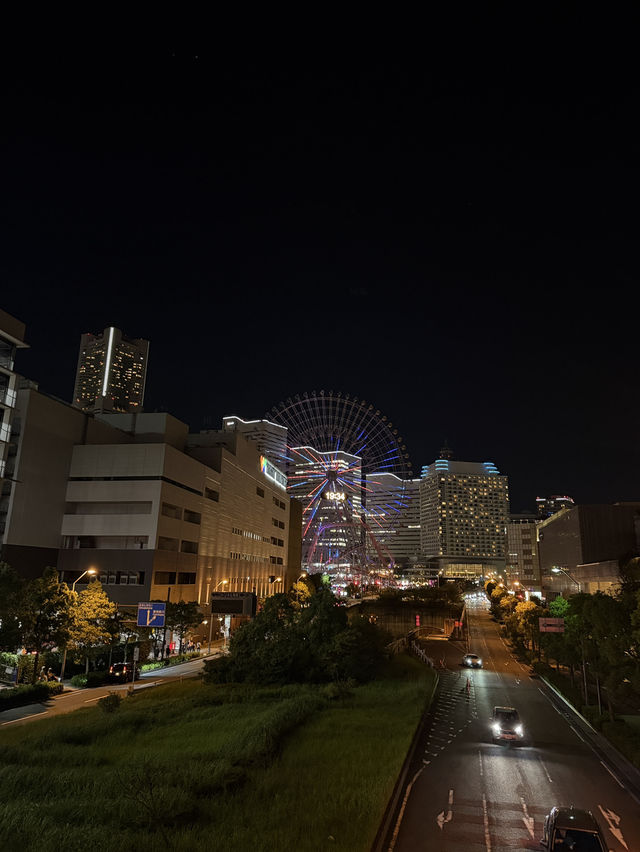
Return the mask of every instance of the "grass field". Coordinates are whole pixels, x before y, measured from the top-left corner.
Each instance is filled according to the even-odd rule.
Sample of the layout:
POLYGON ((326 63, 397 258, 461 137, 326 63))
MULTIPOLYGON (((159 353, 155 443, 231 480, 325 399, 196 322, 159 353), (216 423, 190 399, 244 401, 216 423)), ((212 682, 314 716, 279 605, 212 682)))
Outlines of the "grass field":
POLYGON ((19 852, 59 850, 150 850, 225 850, 270 850, 369 850, 423 708, 432 692, 435 675, 415 659, 397 657, 380 680, 342 692, 334 686, 288 686, 280 688, 204 685, 198 681, 170 684, 127 698, 116 712, 108 714, 96 707, 0 732, 0 848, 19 852))

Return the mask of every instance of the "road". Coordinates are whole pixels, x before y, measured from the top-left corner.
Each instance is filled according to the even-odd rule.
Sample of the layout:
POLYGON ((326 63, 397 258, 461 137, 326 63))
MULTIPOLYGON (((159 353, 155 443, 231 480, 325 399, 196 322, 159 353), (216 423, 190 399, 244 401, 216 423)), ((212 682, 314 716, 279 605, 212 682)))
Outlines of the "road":
POLYGON ((388 848, 396 852, 463 850, 467 852, 499 852, 516 849, 539 849, 544 817, 554 805, 570 805, 591 810, 600 823, 610 850, 640 850, 640 790, 635 786, 640 775, 624 775, 582 723, 551 690, 513 657, 487 610, 486 600, 477 598, 468 605, 470 651, 482 657, 484 668, 470 671, 459 666, 464 650, 462 643, 430 641, 428 653, 436 660, 445 659, 447 670, 440 672, 440 682, 406 784, 388 848), (490 712, 495 705, 516 706, 525 724, 526 742, 518 745, 493 744, 489 727, 490 712))
MULTIPOLYGON (((90 706, 111 692, 126 693, 131 684, 113 685, 107 685, 90 689, 75 689, 54 697, 45 703, 38 703, 3 711, 0 715, 0 728, 24 724, 35 719, 42 719, 71 712, 80 708, 90 706)), ((151 688, 159 684, 196 676, 202 670, 205 657, 144 674, 135 683, 135 691, 151 688)))

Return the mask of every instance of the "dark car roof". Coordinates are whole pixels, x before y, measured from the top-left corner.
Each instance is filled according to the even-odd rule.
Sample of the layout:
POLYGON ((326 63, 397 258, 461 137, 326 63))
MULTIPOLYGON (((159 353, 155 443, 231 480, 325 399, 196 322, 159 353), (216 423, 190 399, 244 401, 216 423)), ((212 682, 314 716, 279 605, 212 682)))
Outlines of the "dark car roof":
POLYGON ((598 824, 593 815, 590 811, 578 809, 571 807, 555 807, 554 823, 556 828, 573 828, 598 832, 599 828, 598 824))
POLYGON ((478 656, 477 654, 470 653, 465 655, 465 656, 471 658, 478 658, 478 656))

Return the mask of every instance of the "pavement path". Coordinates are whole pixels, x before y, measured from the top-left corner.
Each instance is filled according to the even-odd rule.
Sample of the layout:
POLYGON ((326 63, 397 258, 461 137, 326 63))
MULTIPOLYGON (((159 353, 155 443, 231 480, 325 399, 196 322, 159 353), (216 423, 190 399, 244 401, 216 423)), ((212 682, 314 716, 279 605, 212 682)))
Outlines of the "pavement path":
MULTIPOLYGON (((89 689, 72 687, 69 682, 65 682, 65 690, 61 695, 55 696, 45 702, 13 708, 0 712, 0 728, 24 724, 36 719, 42 719, 64 714, 93 704, 113 691, 125 695, 133 684, 109 684, 89 689)), ((202 672, 205 660, 215 658, 223 654, 219 648, 208 655, 173 666, 142 674, 133 686, 135 692, 170 682, 198 676, 202 672)))

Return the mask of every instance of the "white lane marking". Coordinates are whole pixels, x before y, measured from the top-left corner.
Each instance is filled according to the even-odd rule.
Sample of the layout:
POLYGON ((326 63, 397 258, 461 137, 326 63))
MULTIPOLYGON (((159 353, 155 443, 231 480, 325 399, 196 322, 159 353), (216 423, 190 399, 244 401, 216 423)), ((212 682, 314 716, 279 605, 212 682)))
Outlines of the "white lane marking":
POLYGON ((621 818, 619 816, 609 809, 605 809, 599 804, 598 806, 600 811, 605 819, 611 832, 614 836, 621 844, 625 849, 629 849, 624 839, 621 831, 619 827, 621 818))
POLYGON ((388 852, 393 852, 396 843, 400 827, 408 799, 414 784, 424 769, 424 764, 423 767, 417 771, 407 788, 394 830, 391 840, 388 852))
POLYGON ((569 723, 569 726, 571 729, 576 735, 583 743, 587 744, 586 741, 576 729, 573 725, 569 723))
POLYGON ((448 804, 448 808, 446 818, 444 810, 439 814, 437 818, 437 823, 442 831, 444 824, 449 822, 452 818, 453 791, 453 789, 450 789, 449 792, 448 804))
POLYGON ((520 800, 523 811, 523 821, 532 839, 534 839, 534 818, 529 816, 526 803, 523 797, 520 797, 520 800))
POLYGON ((623 784, 622 783, 608 766, 601 760, 600 762, 601 764, 618 784, 622 789, 625 789, 623 784))
POLYGON ((541 764, 549 783, 553 783, 552 779, 544 762, 540 756, 539 758, 540 764, 541 764))
POLYGON ((84 701, 84 703, 89 703, 100 700, 100 698, 104 697, 106 696, 100 696, 90 699, 84 701))
POLYGON ((22 721, 26 719, 45 714, 49 711, 45 710, 43 711, 25 716, 18 719, 12 720, 5 722, 1 723, 2 726, 8 725, 17 722, 22 721))
POLYGON ((483 763, 482 754, 479 750, 478 754, 479 762, 480 776, 483 777, 483 763))
POLYGON ((484 833, 485 837, 485 841, 487 852, 491 852, 491 842, 489 829, 489 825, 487 805, 486 795, 483 793, 482 797, 483 805, 484 833))

